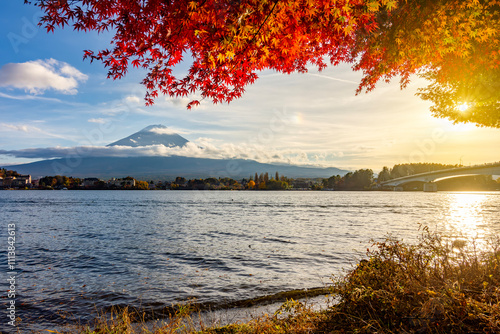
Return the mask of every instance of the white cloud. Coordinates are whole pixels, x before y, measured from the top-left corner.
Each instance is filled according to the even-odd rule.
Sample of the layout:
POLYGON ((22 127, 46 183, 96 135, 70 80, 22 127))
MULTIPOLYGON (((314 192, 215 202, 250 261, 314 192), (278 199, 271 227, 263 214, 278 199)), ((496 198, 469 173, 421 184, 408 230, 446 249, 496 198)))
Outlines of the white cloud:
POLYGON ((307 75, 322 78, 329 80, 335 81, 352 84, 359 84, 359 82, 351 80, 347 80, 331 76, 331 75, 318 74, 314 73, 307 73, 307 75))
POLYGON ((154 103, 160 105, 172 106, 177 109, 186 110, 189 103, 196 100, 201 104, 192 107, 192 110, 202 111, 205 110, 210 109, 213 105, 211 101, 203 98, 199 95, 193 94, 186 97, 175 97, 165 96, 163 102, 160 98, 154 103))
POLYGON ((158 134, 163 135, 163 134, 167 135, 178 134, 186 134, 190 133, 184 130, 169 128, 153 128, 148 131, 158 134))
MULTIPOLYGON (((16 124, 0 123, 0 130, 9 130, 13 131, 26 133, 28 135, 22 135, 23 137, 36 136, 50 137, 55 138, 66 139, 64 136, 57 134, 52 133, 41 129, 35 126, 23 124, 16 124)), ((33 121, 36 122, 40 123, 40 121, 33 121)))
POLYGON ((92 118, 87 120, 89 121, 87 122, 94 123, 103 124, 107 122, 107 120, 102 118, 92 118))
POLYGON ((64 64, 61 68, 60 70, 61 74, 65 74, 66 76, 74 78, 79 81, 85 82, 88 78, 88 76, 82 73, 75 68, 65 63, 60 63, 63 64, 64 64))
POLYGON ((24 95, 18 96, 10 95, 3 93, 0 92, 0 97, 9 99, 14 100, 22 101, 29 100, 38 100, 50 102, 73 104, 74 103, 70 103, 64 102, 62 100, 54 98, 38 97, 40 96, 24 95))
POLYGON ((64 62, 58 61, 54 59, 42 60, 30 61, 23 63, 9 63, 0 68, 0 87, 13 87, 19 89, 23 89, 34 95, 42 94, 47 90, 53 90, 58 91, 64 94, 76 94, 79 82, 85 82, 89 77, 82 73, 75 68, 64 62))
POLYGON ((141 99, 139 97, 135 96, 128 96, 125 98, 125 102, 128 104, 134 104, 136 105, 141 104, 141 99))
MULTIPOLYGON (((29 130, 28 126, 24 125, 15 125, 3 123, 0 123, 0 125, 1 127, 10 129, 15 131, 28 132, 29 130)), ((38 128, 37 130, 39 130, 38 128)))

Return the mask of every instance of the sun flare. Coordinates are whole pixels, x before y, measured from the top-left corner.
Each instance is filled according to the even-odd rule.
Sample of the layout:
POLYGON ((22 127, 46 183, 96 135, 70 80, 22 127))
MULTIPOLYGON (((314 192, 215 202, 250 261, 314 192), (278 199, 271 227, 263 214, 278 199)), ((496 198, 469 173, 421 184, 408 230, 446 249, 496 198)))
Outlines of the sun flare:
POLYGON ((460 112, 464 112, 468 110, 469 106, 467 103, 463 103, 459 105, 458 106, 457 108, 460 112))

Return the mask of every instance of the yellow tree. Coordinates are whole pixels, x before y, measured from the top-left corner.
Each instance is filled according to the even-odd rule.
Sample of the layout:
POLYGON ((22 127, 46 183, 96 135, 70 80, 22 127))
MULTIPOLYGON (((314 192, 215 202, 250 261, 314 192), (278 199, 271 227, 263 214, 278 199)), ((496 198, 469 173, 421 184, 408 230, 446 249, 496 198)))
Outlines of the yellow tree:
POLYGON ((144 181, 137 181, 136 185, 136 189, 143 190, 147 190, 149 189, 149 185, 148 182, 144 181))
POLYGON ((447 118, 455 122, 472 122, 481 126, 500 127, 500 1, 484 0, 462 1, 458 0, 399 1, 398 7, 390 10, 373 7, 376 12, 377 29, 369 32, 359 31, 352 53, 352 61, 356 62, 354 69, 363 71, 364 75, 358 91, 374 89, 377 82, 382 79, 388 81, 395 76, 400 76, 402 88, 407 85, 412 74, 417 74, 429 80, 431 85, 420 90, 419 95, 424 99, 433 102, 431 109, 434 116, 447 118))
POLYGON ((250 180, 247 184, 248 189, 254 189, 256 185, 254 181, 252 180, 250 180))

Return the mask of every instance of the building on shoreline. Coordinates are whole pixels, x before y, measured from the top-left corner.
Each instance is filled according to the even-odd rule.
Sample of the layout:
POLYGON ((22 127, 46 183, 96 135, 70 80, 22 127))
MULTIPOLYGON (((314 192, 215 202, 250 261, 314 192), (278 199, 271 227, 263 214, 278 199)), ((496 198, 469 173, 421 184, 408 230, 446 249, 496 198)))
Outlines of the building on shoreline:
POLYGON ((116 187, 120 188, 127 187, 135 187, 136 185, 136 181, 134 178, 128 177, 126 178, 121 178, 117 179, 113 178, 108 181, 107 183, 109 187, 116 187))
POLYGON ((0 188, 27 188, 25 187, 31 188, 32 184, 31 175, 20 175, 16 176, 9 176, 4 178, 0 177, 0 188))

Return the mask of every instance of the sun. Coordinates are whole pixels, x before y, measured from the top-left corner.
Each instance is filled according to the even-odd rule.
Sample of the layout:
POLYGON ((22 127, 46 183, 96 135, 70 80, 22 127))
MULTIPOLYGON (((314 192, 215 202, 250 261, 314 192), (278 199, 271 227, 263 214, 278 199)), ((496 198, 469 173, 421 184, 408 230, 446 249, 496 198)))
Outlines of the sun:
POLYGON ((457 108, 460 112, 464 112, 467 111, 468 107, 469 109, 469 105, 467 103, 463 103, 459 105, 458 104, 457 108))

